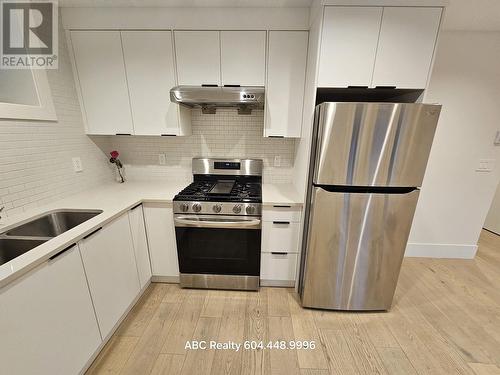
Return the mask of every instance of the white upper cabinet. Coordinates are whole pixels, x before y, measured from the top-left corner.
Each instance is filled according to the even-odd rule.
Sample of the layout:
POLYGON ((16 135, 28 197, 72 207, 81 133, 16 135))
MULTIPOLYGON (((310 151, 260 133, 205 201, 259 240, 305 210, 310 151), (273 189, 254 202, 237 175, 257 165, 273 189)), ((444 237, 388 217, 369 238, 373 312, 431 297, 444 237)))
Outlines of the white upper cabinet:
POLYGON ((221 31, 220 35, 221 41, 221 61, 222 83, 224 85, 259 86, 264 86, 265 82, 265 65, 266 35, 266 31, 221 31))
POLYGON ((325 8, 323 28, 321 40, 321 48, 318 81, 318 87, 324 87, 370 86, 377 49, 377 44, 382 14, 382 7, 343 7, 331 6, 325 8))
POLYGON ((204 84, 221 85, 220 72, 220 48, 219 31, 174 31, 178 81, 179 85, 200 85, 204 84))
POLYGON ((74 59, 86 124, 88 134, 134 134, 132 119, 121 43, 120 32, 116 31, 71 31, 71 42, 73 47, 74 59))
POLYGON ((135 135, 186 135, 191 133, 190 122, 180 122, 180 109, 178 105, 170 101, 170 89, 176 85, 176 80, 172 34, 170 31, 122 31, 123 54, 125 63, 135 135))
POLYGON ((301 137, 301 126, 306 68, 308 37, 308 31, 270 31, 268 39, 267 83, 266 88, 265 119, 264 136, 301 137))
POLYGON ((404 7, 385 7, 383 15, 372 86, 395 86, 399 88, 418 88, 422 89, 426 87, 428 77, 441 18, 442 8, 404 7))

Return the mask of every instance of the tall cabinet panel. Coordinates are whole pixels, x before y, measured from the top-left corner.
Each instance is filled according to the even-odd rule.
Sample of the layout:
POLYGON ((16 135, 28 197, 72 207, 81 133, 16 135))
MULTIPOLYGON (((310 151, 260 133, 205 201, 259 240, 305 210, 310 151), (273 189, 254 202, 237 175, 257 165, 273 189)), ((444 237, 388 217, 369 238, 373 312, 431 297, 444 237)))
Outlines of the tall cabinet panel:
POLYGON ((150 260, 144 218, 142 205, 141 205, 129 211, 128 215, 129 218, 134 250, 140 284, 141 289, 145 287, 150 280, 152 275, 151 270, 150 260))
POLYGON ((320 62, 318 80, 318 87, 325 87, 370 86, 373 72, 377 47, 378 38, 382 15, 382 7, 347 7, 331 6, 325 8, 321 45, 320 62))
POLYGON ((174 63, 174 55, 172 35, 170 31, 122 31, 123 54, 125 62, 133 120, 135 129, 135 135, 185 135, 190 132, 190 127, 183 124, 179 125, 179 105, 170 102, 170 89, 177 84, 174 63))
POLYGON ((79 83, 88 134, 130 134, 134 133, 122 50, 120 31, 71 31, 71 41, 73 49, 77 77, 79 83))
POLYGON ((221 81, 220 76, 220 50, 219 31, 174 31, 175 41, 175 46, 177 65, 178 81, 179 85, 200 85, 205 84, 220 85, 221 81))
POLYGON ((102 342, 94 312, 80 255, 76 246, 46 262, 0 290, 0 357, 2 374, 78 374, 102 342))
POLYGON ((265 63, 266 31, 221 31, 221 59, 222 85, 260 86, 264 86, 265 82, 265 63))
POLYGON ((268 41, 268 64, 265 111, 265 127, 264 136, 301 137, 301 126, 306 68, 308 37, 308 31, 270 31, 268 41))
POLYGON ((406 7, 384 7, 378 50, 376 59, 372 86, 395 86, 399 88, 425 88, 430 68, 441 17, 442 8, 406 7))

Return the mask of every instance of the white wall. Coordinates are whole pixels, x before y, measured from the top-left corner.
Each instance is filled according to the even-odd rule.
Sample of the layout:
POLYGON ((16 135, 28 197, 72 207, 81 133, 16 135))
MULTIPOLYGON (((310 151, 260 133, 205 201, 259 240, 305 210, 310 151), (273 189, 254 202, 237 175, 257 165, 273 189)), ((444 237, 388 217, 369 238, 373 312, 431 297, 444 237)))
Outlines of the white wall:
POLYGON ((500 235, 500 184, 499 184, 493 201, 488 213, 485 223, 484 228, 485 228, 500 235))
POLYGON ((500 148, 493 145, 495 133, 500 127, 500 72, 499 68, 500 54, 500 32, 476 32, 448 31, 441 34, 438 46, 435 64, 425 102, 440 102, 443 107, 421 192, 406 254, 408 256, 421 256, 471 258, 475 255, 477 242, 500 177, 500 148), (476 172, 479 159, 497 159, 496 168, 492 173, 476 172))
POLYGON ((22 212, 34 206, 40 205, 86 189, 112 179, 113 175, 107 164, 107 158, 84 133, 83 123, 64 37, 60 29, 59 42, 59 69, 47 71, 58 122, 34 121, 0 120, 0 207, 4 205, 7 216, 22 212), (80 156, 85 171, 79 173, 73 172, 71 157, 80 156))

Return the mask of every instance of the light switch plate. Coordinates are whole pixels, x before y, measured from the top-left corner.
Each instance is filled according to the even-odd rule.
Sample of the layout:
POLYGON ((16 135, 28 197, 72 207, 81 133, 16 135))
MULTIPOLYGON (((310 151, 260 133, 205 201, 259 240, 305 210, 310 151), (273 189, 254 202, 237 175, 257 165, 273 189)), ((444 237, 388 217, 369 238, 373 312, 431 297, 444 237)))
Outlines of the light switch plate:
POLYGON ((74 157, 72 158, 73 170, 78 173, 83 171, 83 166, 80 157, 74 157))
POLYGON ((494 168, 495 162, 495 160, 493 159, 480 159, 479 162, 478 166, 476 169, 476 171, 481 172, 492 172, 494 168))
POLYGON ((281 157, 280 155, 276 155, 274 158, 274 167, 280 167, 281 163, 281 157))
POLYGON ((165 165, 166 163, 166 155, 162 153, 161 153, 158 155, 159 159, 159 164, 161 165, 165 165))
POLYGON ((499 146, 500 146, 500 131, 497 131, 494 142, 494 145, 499 146))

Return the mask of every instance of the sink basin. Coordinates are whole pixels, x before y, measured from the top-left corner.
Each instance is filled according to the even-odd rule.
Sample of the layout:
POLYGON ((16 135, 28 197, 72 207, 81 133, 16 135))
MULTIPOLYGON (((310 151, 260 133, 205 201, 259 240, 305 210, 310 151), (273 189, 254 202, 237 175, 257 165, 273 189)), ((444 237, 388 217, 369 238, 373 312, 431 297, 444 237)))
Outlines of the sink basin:
POLYGON ((4 264, 38 246, 47 241, 46 240, 36 239, 14 239, 0 238, 0 265, 4 264))
POLYGON ((102 210, 57 210, 44 215, 14 228, 5 233, 6 236, 46 237, 55 237, 92 218, 102 212, 102 210))

